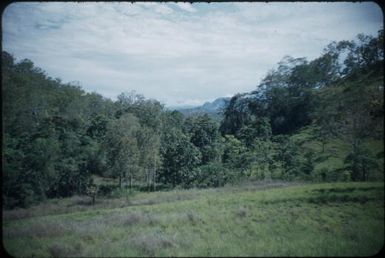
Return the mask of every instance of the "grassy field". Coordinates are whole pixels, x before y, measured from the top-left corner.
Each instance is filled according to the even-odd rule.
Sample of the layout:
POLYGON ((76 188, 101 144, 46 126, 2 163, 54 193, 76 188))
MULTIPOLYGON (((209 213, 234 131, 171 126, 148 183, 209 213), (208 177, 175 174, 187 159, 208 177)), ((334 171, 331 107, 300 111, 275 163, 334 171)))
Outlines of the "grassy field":
POLYGON ((292 184, 277 182, 275 183, 250 183, 246 185, 202 190, 180 190, 165 192, 139 193, 126 199, 99 199, 94 206, 89 205, 88 197, 76 197, 59 200, 51 200, 43 204, 24 210, 3 211, 3 245, 11 256, 104 256, 276 256, 367 256, 376 254, 384 245, 384 183, 352 183, 292 184))

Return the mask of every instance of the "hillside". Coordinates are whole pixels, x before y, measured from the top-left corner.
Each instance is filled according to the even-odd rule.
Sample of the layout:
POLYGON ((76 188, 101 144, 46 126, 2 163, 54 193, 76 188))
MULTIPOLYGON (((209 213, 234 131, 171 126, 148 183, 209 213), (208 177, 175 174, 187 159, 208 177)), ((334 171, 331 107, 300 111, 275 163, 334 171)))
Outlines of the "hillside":
POLYGON ((384 248, 385 235, 384 52, 383 12, 375 2, 355 3, 242 3, 142 2, 60 3, 17 2, 5 6, 2 19, 4 49, 1 56, 2 136, 2 233, 4 252, 11 257, 361 257, 375 256, 384 248))
POLYGON ((125 191, 151 191, 180 188, 194 188, 219 187, 245 180, 275 180, 321 182, 348 181, 382 181, 384 177, 384 145, 383 30, 376 37, 360 35, 354 40, 333 42, 327 46, 319 57, 311 60, 286 56, 263 78, 254 91, 237 94, 230 99, 221 98, 197 108, 184 110, 185 116, 181 112, 168 110, 158 101, 132 92, 120 94, 114 102, 96 93, 86 93, 79 85, 65 84, 59 79, 53 79, 27 59, 16 62, 14 56, 2 51, 3 139, 3 207, 10 209, 31 206, 52 198, 69 197, 74 195, 119 196, 125 191), (94 179, 95 175, 104 178, 111 178, 114 183, 98 187, 94 179))
MULTIPOLYGON (((326 181, 346 180, 347 173, 346 158, 352 151, 352 141, 370 153, 377 169, 371 173, 372 180, 383 179, 384 150, 383 137, 383 86, 384 79, 380 66, 374 66, 371 71, 354 73, 333 83, 329 86, 313 92, 313 96, 318 106, 312 107, 309 113, 312 119, 298 127, 285 132, 290 142, 295 146, 292 151, 298 154, 298 158, 304 162, 308 161, 311 165, 314 176, 326 181), (351 124, 353 119, 358 124, 351 124)), ((258 90, 236 95, 231 99, 222 127, 222 132, 237 135, 239 139, 244 139, 243 131, 245 127, 248 128, 248 124, 254 124, 257 116, 265 116, 274 126, 275 114, 269 114, 271 108, 262 90, 258 90), (228 130, 233 125, 232 130, 228 130)), ((279 139, 272 144, 280 143, 279 139)), ((302 114, 308 111, 303 109, 302 114)), ((274 148, 268 151, 273 152, 274 148)), ((282 129, 277 127, 277 131, 282 129)))
POLYGON ((234 256, 371 256, 380 251, 384 242, 384 189, 382 183, 355 183, 305 184, 281 182, 250 183, 241 186, 202 190, 179 190, 170 192, 142 193, 127 198, 113 199, 98 199, 94 206, 89 205, 89 199, 78 198, 55 199, 32 209, 11 211, 3 213, 3 244, 8 253, 14 256, 36 256, 40 257, 85 256, 89 257, 102 256, 234 256))

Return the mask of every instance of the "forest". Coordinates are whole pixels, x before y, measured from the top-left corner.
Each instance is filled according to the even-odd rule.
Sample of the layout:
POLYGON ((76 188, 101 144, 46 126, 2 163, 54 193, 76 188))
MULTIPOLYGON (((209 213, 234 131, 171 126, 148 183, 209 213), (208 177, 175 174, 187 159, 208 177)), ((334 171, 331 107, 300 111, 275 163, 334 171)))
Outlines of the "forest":
POLYGON ((382 29, 376 37, 360 34, 354 40, 333 42, 326 46, 318 58, 311 60, 286 56, 263 78, 254 91, 234 95, 227 106, 221 111, 222 120, 218 122, 207 115, 183 116, 180 112, 169 110, 157 100, 149 99, 132 91, 120 94, 115 101, 94 92, 86 92, 77 83, 64 83, 58 78, 52 78, 26 58, 17 63, 11 54, 2 51, 2 108, 3 140, 2 144, 3 182, 2 200, 4 209, 24 208, 55 198, 85 195, 96 197, 120 196, 133 191, 155 191, 175 189, 220 187, 246 181, 273 180, 297 182, 380 181, 384 180, 384 74, 384 37, 382 29), (100 183, 95 180, 100 179, 111 179, 114 183, 100 183))

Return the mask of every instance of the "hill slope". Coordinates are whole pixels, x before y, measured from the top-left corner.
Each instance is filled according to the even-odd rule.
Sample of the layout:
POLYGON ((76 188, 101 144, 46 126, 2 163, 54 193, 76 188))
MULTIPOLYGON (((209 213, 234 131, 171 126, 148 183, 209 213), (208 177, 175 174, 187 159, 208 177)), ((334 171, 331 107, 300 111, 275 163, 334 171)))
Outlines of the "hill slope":
MULTIPOLYGON (((152 256, 359 256, 375 255, 384 245, 384 189, 382 183, 346 183, 294 185, 289 183, 261 184, 250 183, 241 187, 230 187, 217 189, 177 191, 156 193, 141 193, 133 197, 127 202, 125 198, 98 200, 96 206, 87 206, 85 200, 73 199, 52 200, 35 210, 36 217, 17 219, 15 210, 11 219, 7 213, 3 213, 4 222, 3 235, 5 248, 13 256, 152 256), (48 216, 43 216, 58 207, 62 209, 48 216), (72 209, 71 213, 63 214, 67 209, 72 209), (107 207, 113 203, 117 206, 107 207)), ((26 217, 32 215, 25 212, 26 217)))

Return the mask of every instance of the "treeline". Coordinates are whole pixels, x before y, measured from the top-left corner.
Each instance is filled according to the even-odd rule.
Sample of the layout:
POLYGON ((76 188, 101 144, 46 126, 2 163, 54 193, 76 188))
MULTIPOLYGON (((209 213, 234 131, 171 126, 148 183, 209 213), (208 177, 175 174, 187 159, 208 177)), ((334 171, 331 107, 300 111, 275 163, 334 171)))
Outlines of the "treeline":
POLYGON ((287 56, 278 64, 278 68, 270 71, 254 92, 234 95, 225 111, 220 130, 223 135, 230 135, 243 148, 242 155, 233 156, 241 159, 238 163, 247 166, 260 177, 270 174, 271 177, 289 179, 325 180, 329 181, 342 180, 365 180, 383 178, 383 162, 384 94, 383 90, 384 80, 383 76, 384 62, 383 29, 376 38, 360 34, 355 41, 333 42, 326 47, 320 57, 309 62, 304 58, 294 58, 287 56), (348 146, 346 156, 338 157, 343 164, 333 168, 332 164, 316 170, 316 166, 337 153, 325 152, 325 145, 333 141, 338 141, 348 146), (383 147, 376 153, 367 145, 369 141, 380 143, 383 147), (305 145, 315 141, 320 143, 321 149, 305 145), (302 142, 293 140, 304 137, 302 142))
POLYGON ((85 194, 92 183, 91 175, 116 178, 119 183, 118 188, 135 186, 147 190, 178 187, 215 187, 245 179, 324 180, 330 181, 345 180, 368 180, 380 178, 383 153, 375 153, 364 146, 368 138, 377 141, 383 140, 383 31, 379 31, 378 37, 359 35, 356 41, 334 42, 328 46, 320 57, 309 62, 304 58, 285 57, 275 70, 270 71, 254 92, 235 95, 223 113, 223 121, 218 123, 206 115, 185 118, 178 111, 168 111, 158 101, 146 98, 133 92, 119 95, 115 102, 96 93, 87 93, 78 86, 63 83, 58 79, 51 78, 29 60, 23 60, 17 63, 9 53, 2 51, 3 139, 2 151, 3 171, 3 206, 9 208, 24 207, 47 198, 70 196, 74 194, 85 194), (336 138, 348 143, 350 147, 343 160, 343 166, 337 169, 317 169, 317 162, 327 161, 325 146, 336 138), (302 135, 302 130, 307 130, 309 137, 304 142, 319 142, 322 149, 302 147, 292 139, 302 135))

